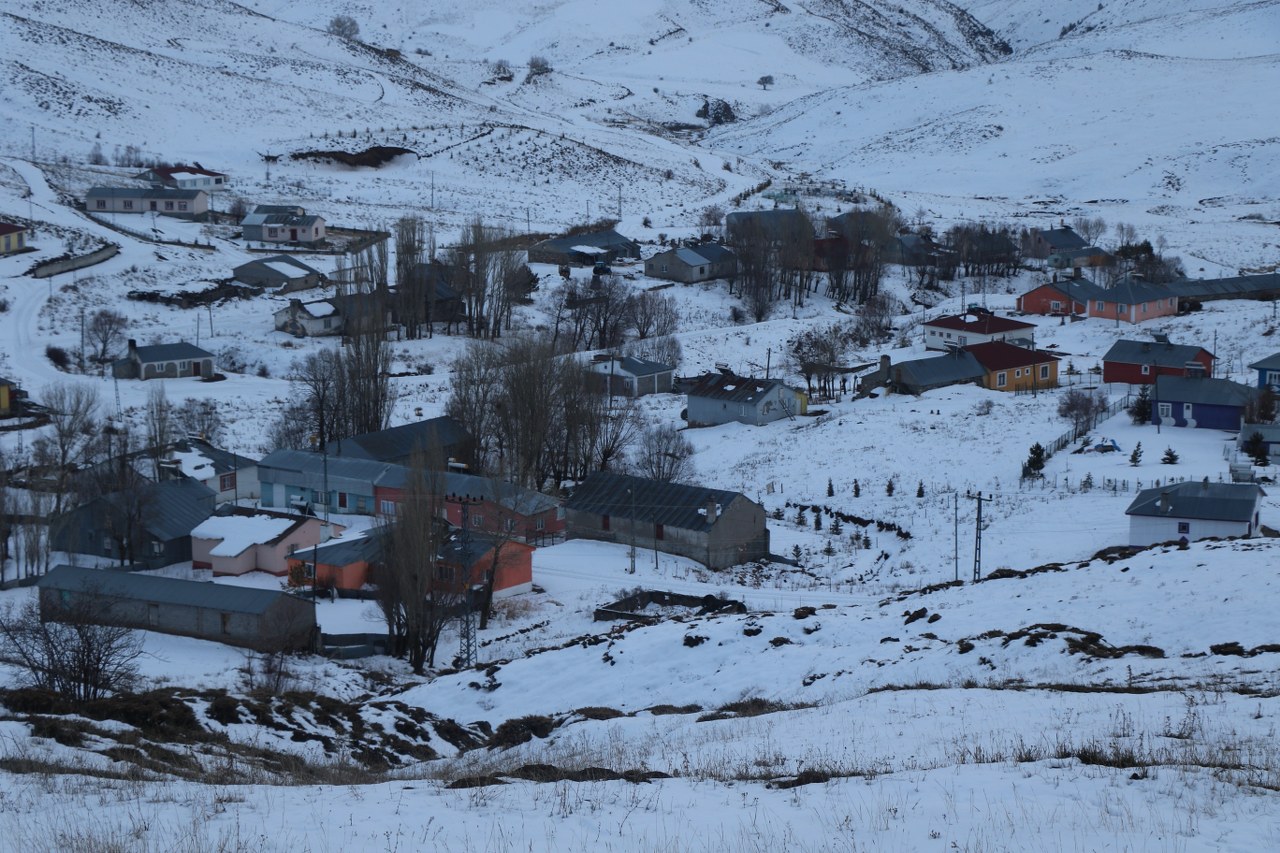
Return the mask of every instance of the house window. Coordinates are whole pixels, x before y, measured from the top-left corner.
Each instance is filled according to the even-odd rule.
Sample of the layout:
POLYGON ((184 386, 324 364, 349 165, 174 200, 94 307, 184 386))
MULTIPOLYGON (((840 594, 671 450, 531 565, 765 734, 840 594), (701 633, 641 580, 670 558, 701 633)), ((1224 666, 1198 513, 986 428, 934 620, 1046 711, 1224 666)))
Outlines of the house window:
POLYGON ((959 345, 963 346, 967 345, 967 336, 957 335, 957 340, 959 345))
POLYGON ((230 491, 236 488, 236 472, 220 475, 219 486, 220 491, 230 491))
POLYGON ((1021 378, 1022 374, 1022 370, 1019 368, 1020 369, 1015 369, 1015 379, 1017 378, 1021 378))
POLYGON ((1190 535, 1190 522, 1178 522, 1177 529, 1178 534, 1183 535, 1190 535))
POLYGON ((1100 311, 1105 310, 1105 302, 1102 300, 1096 300, 1096 306, 1095 310, 1100 311))
POLYGON ((1141 375, 1150 375, 1151 371, 1151 365, 1145 364, 1141 366, 1141 375))
POLYGON ((277 237, 277 228, 268 228, 267 233, 268 237, 277 237))
POLYGON ((148 604, 148 625, 153 626, 153 627, 159 625, 159 604, 148 604))
POLYGON ((514 531, 516 525, 514 519, 508 518, 504 520, 504 529, 509 533, 514 531))
POLYGON ((1266 371, 1266 384, 1271 385, 1280 385, 1280 371, 1266 371))
POLYGON ((396 513, 396 505, 394 501, 384 499, 380 501, 380 513, 387 516, 394 516, 396 513))
POLYGON ((1050 301, 1050 307, 1052 311, 1059 311, 1062 307, 1062 303, 1059 301, 1050 301))
POLYGON ((1040 379, 1048 380, 1050 376, 1050 365, 1040 365, 1040 379))
POLYGON ((338 492, 338 507, 344 509, 348 507, 348 497, 347 493, 343 492, 338 492))
POLYGON ((134 205, 132 200, 123 200, 123 209, 128 210, 133 210, 134 205))
POLYGON ((356 513, 365 513, 367 509, 366 498, 363 496, 356 496, 356 513))
POLYGON ((542 530, 546 528, 545 519, 541 518, 538 518, 535 523, 535 529, 542 530))
POLYGON ((164 556, 164 543, 159 541, 151 541, 151 551, 154 556, 164 556))
POLYGON ((483 515, 479 514, 471 515, 471 525, 476 528, 480 527, 483 523, 483 515))
POLYGON ((102 539, 102 549, 105 555, 110 556, 114 542, 110 536, 104 535, 102 539))
POLYGON ((1171 417, 1172 408, 1172 404, 1168 403, 1158 403, 1158 414, 1161 419, 1166 419, 1171 417))
POLYGON ((1148 309, 1147 303, 1143 303, 1141 306, 1141 313, 1146 314, 1148 309))
POLYGON ((997 387, 1002 387, 1006 386, 1007 382, 1007 372, 998 372, 996 378, 996 383, 997 387))
POLYGON ((106 209, 107 204, 105 200, 96 200, 96 209, 102 210, 106 209))
POLYGON ((332 325, 332 317, 327 317, 323 319, 323 329, 330 329, 332 325))
POLYGON ((322 499, 321 494, 318 490, 312 490, 311 502, 318 504, 322 503, 322 499))
POLYGON ((171 201, 165 201, 164 204, 164 208, 166 211, 170 211, 174 210, 174 203, 171 201))
POLYGON ((188 204, 185 202, 179 202, 178 207, 179 211, 186 211, 188 208, 188 204))
POLYGON ((611 520, 609 514, 602 515, 601 524, 601 529, 607 531, 611 529, 611 520))

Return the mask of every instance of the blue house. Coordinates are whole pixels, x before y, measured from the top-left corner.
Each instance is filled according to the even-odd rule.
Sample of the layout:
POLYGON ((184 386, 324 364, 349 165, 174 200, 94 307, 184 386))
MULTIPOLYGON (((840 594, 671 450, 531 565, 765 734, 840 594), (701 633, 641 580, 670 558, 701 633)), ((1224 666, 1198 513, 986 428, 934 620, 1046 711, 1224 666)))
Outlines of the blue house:
POLYGON ((1280 392, 1280 353, 1276 353, 1249 365, 1249 369, 1258 371, 1257 387, 1261 389, 1269 387, 1272 391, 1280 392))
POLYGON ((1157 377, 1152 396, 1152 423, 1157 425, 1215 429, 1235 431, 1240 429, 1245 408, 1256 396, 1257 390, 1250 386, 1223 379, 1161 375, 1157 377))

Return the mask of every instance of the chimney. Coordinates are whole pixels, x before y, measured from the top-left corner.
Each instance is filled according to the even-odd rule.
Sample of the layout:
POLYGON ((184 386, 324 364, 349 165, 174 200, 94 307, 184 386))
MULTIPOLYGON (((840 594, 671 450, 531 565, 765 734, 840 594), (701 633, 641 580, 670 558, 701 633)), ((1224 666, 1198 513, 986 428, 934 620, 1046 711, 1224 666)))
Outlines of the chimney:
POLYGON ((136 339, 128 339, 127 344, 128 356, 135 356, 137 348, 136 339))
POLYGON ((708 525, 714 524, 717 518, 718 505, 714 498, 709 498, 706 505, 706 517, 708 525))
POLYGON ((879 361, 879 369, 883 374, 887 376, 889 372, 891 364, 890 356, 886 354, 881 354, 879 361))

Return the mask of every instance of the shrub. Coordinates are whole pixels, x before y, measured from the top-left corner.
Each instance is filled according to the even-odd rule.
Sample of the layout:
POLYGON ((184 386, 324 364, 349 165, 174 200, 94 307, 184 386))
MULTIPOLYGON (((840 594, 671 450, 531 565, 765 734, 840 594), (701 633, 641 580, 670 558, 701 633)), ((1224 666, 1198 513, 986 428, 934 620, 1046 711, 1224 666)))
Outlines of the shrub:
POLYGON ((65 372, 69 370, 70 366, 70 358, 66 350, 60 347, 49 344, 46 348, 46 356, 53 365, 58 369, 65 372))
POLYGON ((328 25, 327 31, 331 34, 347 40, 354 40, 358 38, 359 34, 359 28, 358 24, 351 16, 343 15, 337 15, 331 19, 328 25))

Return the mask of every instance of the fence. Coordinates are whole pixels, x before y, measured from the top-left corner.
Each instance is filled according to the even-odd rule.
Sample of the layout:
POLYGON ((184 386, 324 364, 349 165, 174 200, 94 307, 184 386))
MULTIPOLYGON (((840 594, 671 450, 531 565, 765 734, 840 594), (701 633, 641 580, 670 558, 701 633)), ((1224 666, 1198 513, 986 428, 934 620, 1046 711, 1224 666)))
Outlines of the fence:
POLYGON ((1131 404, 1132 392, 1129 392, 1122 398, 1112 402, 1078 427, 1074 427, 1054 440, 1043 444, 1046 451, 1046 459, 1065 448, 1075 441, 1094 429, 1097 423, 1110 417, 1131 404))

